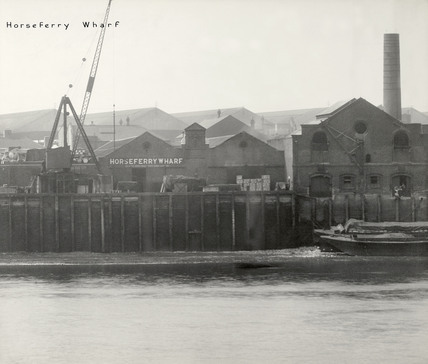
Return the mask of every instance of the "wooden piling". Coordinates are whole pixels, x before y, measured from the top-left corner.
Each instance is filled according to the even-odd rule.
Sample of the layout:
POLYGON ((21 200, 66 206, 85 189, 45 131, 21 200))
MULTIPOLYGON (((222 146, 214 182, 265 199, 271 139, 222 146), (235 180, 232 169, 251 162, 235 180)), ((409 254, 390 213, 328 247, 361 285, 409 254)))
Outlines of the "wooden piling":
POLYGON ((104 202, 104 198, 102 195, 100 198, 100 218, 101 236, 101 250, 104 254, 105 250, 105 219, 104 202))
POLYGON ((29 230, 28 217, 28 200, 27 196, 24 196, 24 216, 25 242, 25 250, 28 251, 29 251, 29 243, 28 234, 29 230))
POLYGON ((235 195, 232 191, 231 196, 231 216, 232 222, 231 220, 232 226, 232 250, 236 250, 236 233, 235 228, 236 230, 235 205, 235 195))
POLYGON ((74 195, 71 195, 70 200, 70 219, 71 239, 71 251, 75 251, 76 250, 75 243, 75 200, 74 195))
POLYGON ((216 221, 216 228, 217 246, 217 250, 220 250, 220 242, 221 244, 220 237, 220 223, 219 204, 219 194, 216 194, 215 204, 215 208, 216 214, 215 213, 216 221))
POLYGON ((201 200, 200 207, 201 209, 200 214, 201 218, 200 222, 201 228, 201 251, 205 251, 205 235, 204 216, 205 211, 204 208, 205 201, 203 193, 201 194, 200 197, 200 202, 201 200))
POLYGON ((44 202, 43 204, 44 200, 43 195, 40 196, 39 215, 39 229, 40 247, 40 251, 43 252, 44 250, 44 202))
POLYGON ((121 251, 124 252, 125 250, 125 198, 122 194, 121 199, 121 206, 120 210, 121 218, 121 251))
POLYGON ((395 221, 399 222, 400 220, 399 202, 400 200, 401 199, 397 198, 395 200, 395 221))
POLYGON ((55 241, 56 251, 59 252, 61 251, 60 246, 60 235, 59 216, 59 199, 57 193, 54 197, 54 211, 55 231, 55 241))
POLYGON ((142 208, 142 200, 143 202, 141 195, 138 195, 138 222, 139 240, 139 252, 142 252, 143 250, 143 241, 142 220, 143 215, 142 208))
POLYGON ((189 249, 189 208, 188 194, 186 192, 185 199, 185 250, 188 251, 189 249))
POLYGON ((8 201, 8 226, 9 230, 8 243, 8 251, 10 252, 12 248, 13 244, 13 222, 12 211, 13 205, 12 207, 13 201, 11 196, 9 196, 8 201))
POLYGON ((156 209, 157 211, 156 195, 153 195, 152 210, 152 214, 153 232, 153 249, 156 250, 157 250, 157 219, 156 214, 157 216, 156 209))
POLYGON ((88 212, 88 249, 91 253, 92 251, 92 201, 91 197, 88 197, 88 202, 87 206, 88 212))
POLYGON ((173 243, 173 203, 172 194, 169 194, 168 205, 168 224, 169 230, 168 228, 169 234, 169 250, 172 251, 174 250, 173 243))

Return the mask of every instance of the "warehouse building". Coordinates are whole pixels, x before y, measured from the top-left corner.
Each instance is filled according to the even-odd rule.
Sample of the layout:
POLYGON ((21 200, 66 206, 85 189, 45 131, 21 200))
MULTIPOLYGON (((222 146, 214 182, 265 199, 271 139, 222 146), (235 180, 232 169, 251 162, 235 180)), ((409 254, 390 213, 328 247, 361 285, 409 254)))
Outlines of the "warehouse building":
POLYGON ((238 176, 244 179, 254 179, 259 178, 263 175, 269 175, 272 189, 279 182, 285 182, 285 165, 283 152, 276 149, 246 132, 242 132, 232 136, 226 137, 209 144, 206 139, 206 129, 199 124, 195 123, 185 129, 184 143, 179 146, 171 145, 148 131, 137 137, 117 141, 114 148, 111 141, 95 151, 105 174, 109 174, 113 176, 114 183, 117 187, 118 182, 132 181, 137 183, 137 191, 142 192, 157 192, 161 190, 163 176, 172 175, 178 175, 201 178, 206 180, 207 184, 235 184, 238 176))
POLYGON ((400 121, 363 99, 363 98, 351 100, 335 110, 319 115, 313 123, 302 125, 301 132, 292 136, 293 170, 294 189, 298 192, 317 197, 326 197, 342 193, 363 193, 392 194, 399 188, 401 196, 428 190, 428 134, 424 133, 421 124, 408 124, 400 121))

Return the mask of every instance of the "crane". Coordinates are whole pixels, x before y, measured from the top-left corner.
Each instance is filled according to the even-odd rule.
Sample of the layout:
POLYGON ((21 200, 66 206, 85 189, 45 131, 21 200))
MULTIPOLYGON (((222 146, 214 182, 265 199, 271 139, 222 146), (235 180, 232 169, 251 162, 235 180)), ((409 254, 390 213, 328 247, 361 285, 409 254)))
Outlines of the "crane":
MULTIPOLYGON (((109 0, 108 5, 106 10, 97 45, 92 64, 87 85, 83 102, 79 117, 80 123, 83 127, 85 121, 86 115, 91 97, 96 75, 100 58, 103 43, 109 15, 112 0, 109 0)), ((78 128, 75 135, 73 145, 71 157, 73 161, 77 148, 81 132, 81 128, 78 128)), ((100 169, 97 160, 93 154, 92 157, 98 169, 100 169)), ((90 153, 92 148, 88 146, 90 153)))

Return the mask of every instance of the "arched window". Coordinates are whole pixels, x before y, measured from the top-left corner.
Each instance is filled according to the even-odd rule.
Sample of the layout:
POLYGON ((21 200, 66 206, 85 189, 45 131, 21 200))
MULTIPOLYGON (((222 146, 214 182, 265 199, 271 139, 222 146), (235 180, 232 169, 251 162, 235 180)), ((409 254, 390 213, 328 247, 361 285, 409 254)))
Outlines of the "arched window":
POLYGON ((316 131, 318 132, 315 132, 312 138, 312 150, 321 151, 327 151, 328 149, 328 142, 327 137, 325 133, 321 131, 316 131))
POLYGON ((409 148, 409 138, 406 132, 402 130, 398 130, 394 135, 393 141, 394 149, 402 149, 409 148))

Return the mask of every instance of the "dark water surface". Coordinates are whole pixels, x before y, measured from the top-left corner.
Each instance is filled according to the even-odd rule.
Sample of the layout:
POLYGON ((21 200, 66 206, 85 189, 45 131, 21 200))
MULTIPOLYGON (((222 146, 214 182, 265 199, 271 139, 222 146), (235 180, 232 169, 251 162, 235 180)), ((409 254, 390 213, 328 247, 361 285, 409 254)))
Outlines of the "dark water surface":
POLYGON ((105 258, 108 264, 102 264, 102 257, 94 264, 76 265, 46 254, 47 265, 42 265, 38 255, 36 265, 30 265, 31 256, 2 257, 0 268, 0 363, 378 363, 428 363, 428 258, 401 258, 349 257, 331 254, 325 255, 304 250, 283 251, 279 260, 277 254, 262 253, 267 267, 237 264, 253 258, 259 253, 234 253, 233 259, 226 259, 220 254, 193 256, 192 263, 183 264, 183 256, 170 256, 160 263, 159 256, 146 258, 143 264, 124 264, 126 257, 112 262, 110 256, 105 258))

